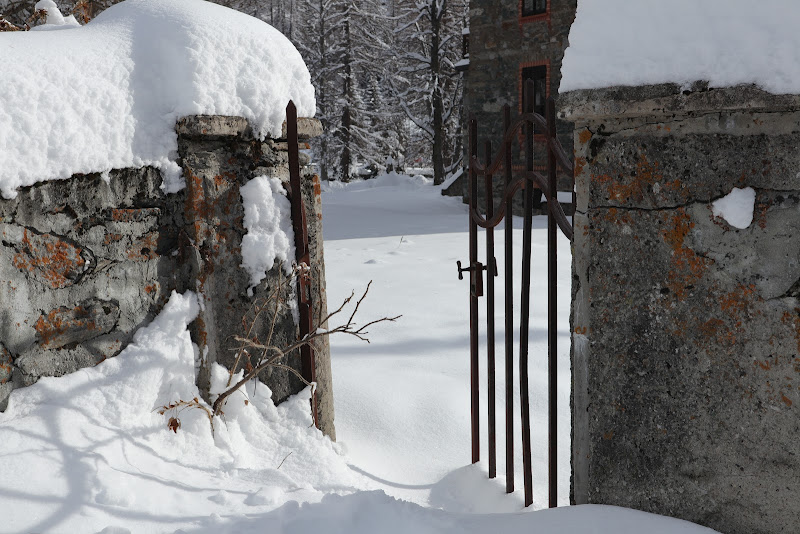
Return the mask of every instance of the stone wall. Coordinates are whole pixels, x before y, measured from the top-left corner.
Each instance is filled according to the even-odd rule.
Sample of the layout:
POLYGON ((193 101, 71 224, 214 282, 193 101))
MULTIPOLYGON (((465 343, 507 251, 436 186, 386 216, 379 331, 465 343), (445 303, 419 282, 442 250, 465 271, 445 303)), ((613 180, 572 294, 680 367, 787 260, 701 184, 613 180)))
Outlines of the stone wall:
MULTIPOLYGON (((59 376, 118 355, 137 329, 153 319, 173 291, 193 290, 202 295, 204 307, 190 329, 202 357, 197 385, 208 394, 208 366, 214 361, 230 367, 233 361, 234 335, 246 335, 244 322, 253 302, 269 295, 283 274, 277 264, 254 290, 253 298, 248 297, 249 274, 242 268, 243 209, 239 187, 258 175, 275 176, 288 183, 288 155, 286 139, 255 140, 245 119, 234 117, 187 117, 177 124, 179 152, 187 187, 175 195, 161 192, 161 173, 151 168, 114 170, 104 178, 100 174, 75 176, 67 180, 47 182, 21 189, 16 199, 0 201, 0 407, 4 408, 11 390, 36 382, 41 376, 59 376)), ((314 287, 315 314, 326 309, 319 178, 304 172, 303 198, 308 216, 314 287)), ((320 427, 326 434, 334 436, 329 349, 324 343, 316 348, 320 427)), ((261 375, 277 403, 302 389, 303 384, 288 371, 269 369, 261 375)), ((284 310, 278 317, 275 342, 297 339, 297 327, 290 311, 284 310)), ((319 122, 303 118, 298 122, 301 139, 320 134, 319 122)), ((297 369, 301 368, 298 354, 286 363, 297 369)), ((263 339, 266 325, 262 319, 255 331, 263 339)), ((292 290, 283 296, 294 299, 292 290)))
POLYGON ((575 217, 573 332, 573 502, 619 505, 687 519, 729 534, 800 532, 800 415, 800 151, 800 97, 769 95, 751 86, 710 90, 700 82, 689 89, 668 85, 572 92, 560 98, 564 117, 575 122, 577 213, 575 217), (712 213, 711 202, 729 194, 733 188, 752 187, 756 193, 753 222, 743 230, 712 213))
MULTIPOLYGON (((561 62, 568 43, 568 34, 575 15, 577 0, 549 0, 548 14, 521 19, 518 1, 471 0, 469 12, 470 45, 469 66, 464 75, 464 115, 467 120, 474 118, 478 123, 480 139, 478 143, 479 154, 483 157, 485 140, 491 140, 496 155, 502 136, 502 106, 509 104, 514 118, 521 111, 520 86, 521 67, 531 64, 549 64, 549 94, 557 97, 561 76, 561 62)), ((559 137, 568 154, 572 152, 572 125, 565 121, 558 121, 559 137)), ((536 159, 537 165, 544 165, 545 152, 542 144, 537 144, 536 159)), ((520 146, 515 145, 515 158, 521 164, 525 162, 520 146)), ((569 178, 565 177, 559 184, 562 189, 570 190, 569 178)), ((469 151, 468 130, 465 125, 463 146, 469 151)), ((503 179, 499 177, 496 182, 498 193, 503 179)))

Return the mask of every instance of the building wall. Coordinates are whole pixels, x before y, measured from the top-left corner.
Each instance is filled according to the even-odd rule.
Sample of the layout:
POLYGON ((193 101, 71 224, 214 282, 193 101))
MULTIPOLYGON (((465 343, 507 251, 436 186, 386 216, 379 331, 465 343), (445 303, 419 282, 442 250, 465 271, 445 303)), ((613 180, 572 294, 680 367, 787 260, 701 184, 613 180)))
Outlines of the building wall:
MULTIPOLYGON (((173 291, 198 291, 205 304, 190 330, 203 358, 197 385, 207 392, 207 367, 214 361, 230 367, 233 362, 234 335, 247 335, 242 322, 254 301, 246 295, 250 276, 241 266, 241 252, 243 208, 239 188, 254 177, 264 174, 289 180, 287 144, 283 139, 254 140, 246 120, 235 117, 188 117, 178 122, 178 145, 187 188, 175 194, 163 194, 160 173, 152 168, 113 170, 106 179, 98 174, 75 176, 66 180, 45 182, 20 189, 17 199, 0 199, 0 409, 4 408, 13 389, 30 385, 43 376, 60 376, 116 356, 130 341, 135 331, 154 318, 173 291)), ((325 315, 326 306, 318 177, 306 173, 303 185, 303 198, 308 216, 314 291, 315 317, 325 315)), ((325 343, 317 347, 317 372, 320 428, 334 436, 329 350, 325 343)), ((260 376, 273 392, 273 400, 278 403, 305 386, 285 370, 268 369, 260 376)), ((297 328, 289 310, 279 314, 275 344, 297 338, 297 328)), ((267 296, 282 277, 280 266, 275 266, 255 290, 255 300, 267 296)), ((308 137, 318 132, 319 122, 301 119, 300 131, 308 137)), ((262 339, 269 326, 262 320, 255 331, 262 339)), ((300 369, 299 355, 285 363, 300 369)), ((294 298, 290 290, 284 297, 294 298)))
MULTIPOLYGON (((479 153, 483 154, 484 140, 491 140, 496 150, 502 138, 502 109, 505 104, 511 105, 512 117, 522 111, 521 92, 521 68, 543 64, 549 65, 549 95, 557 96, 561 77, 560 72, 564 51, 568 45, 568 35, 575 13, 577 0, 548 0, 549 8, 547 14, 521 18, 521 3, 516 0, 471 0, 469 14, 470 43, 469 66, 465 73, 464 107, 466 120, 477 119, 479 130, 479 153)), ((567 152, 572 154, 572 128, 568 122, 559 121, 559 138, 567 152)), ((465 124, 464 145, 468 151, 469 143, 465 124)), ((542 151, 537 151, 537 160, 541 161, 542 151)))
POLYGON ((572 502, 618 505, 685 519, 731 534, 800 532, 800 416, 800 152, 800 97, 769 95, 751 86, 711 90, 697 83, 692 89, 669 85, 572 92, 562 96, 562 110, 575 124, 577 208, 575 219, 573 301, 573 458, 572 502), (711 204, 736 188, 754 188, 753 223, 741 230, 714 214, 711 204))

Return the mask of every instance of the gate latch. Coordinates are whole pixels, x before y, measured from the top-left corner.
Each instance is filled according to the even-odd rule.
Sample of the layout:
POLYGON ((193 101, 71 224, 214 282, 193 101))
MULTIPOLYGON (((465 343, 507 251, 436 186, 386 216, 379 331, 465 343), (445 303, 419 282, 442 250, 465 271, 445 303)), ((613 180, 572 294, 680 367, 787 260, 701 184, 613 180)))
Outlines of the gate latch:
POLYGON ((461 266, 461 261, 457 261, 458 273, 459 280, 463 280, 463 272, 470 272, 471 287, 472 294, 477 297, 483 296, 483 280, 482 271, 487 269, 481 262, 473 262, 470 267, 465 268, 461 266))

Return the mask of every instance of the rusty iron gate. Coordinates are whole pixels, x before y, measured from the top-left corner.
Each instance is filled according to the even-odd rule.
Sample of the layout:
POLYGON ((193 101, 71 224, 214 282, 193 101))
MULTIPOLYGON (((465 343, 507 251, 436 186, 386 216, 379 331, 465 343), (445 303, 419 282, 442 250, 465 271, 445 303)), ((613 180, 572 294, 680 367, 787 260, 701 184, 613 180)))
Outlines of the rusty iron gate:
POLYGON ((490 141, 485 143, 485 164, 478 159, 478 129, 476 120, 471 120, 469 126, 469 267, 463 267, 457 261, 459 280, 465 271, 470 273, 470 338, 472 463, 480 461, 479 402, 479 298, 486 296, 488 385, 488 434, 489 478, 496 478, 495 367, 495 290, 494 277, 498 275, 494 247, 494 228, 505 218, 505 334, 506 492, 514 492, 514 406, 513 391, 514 369, 513 309, 512 204, 514 196, 519 190, 523 190, 524 208, 520 309, 519 364, 520 406, 525 507, 533 503, 532 490, 531 444, 528 380, 528 338, 530 307, 532 218, 534 208, 542 206, 542 195, 546 200, 548 223, 548 273, 547 278, 548 338, 548 491, 550 508, 557 505, 557 288, 557 251, 556 246, 557 226, 570 241, 574 230, 557 198, 557 176, 559 167, 573 177, 573 167, 556 134, 555 102, 551 97, 546 104, 546 117, 534 113, 532 81, 528 81, 523 113, 512 122, 509 105, 503 108, 503 140, 494 160, 490 141), (534 166, 534 134, 546 144, 546 175, 534 166), (502 166, 504 175, 504 190, 496 213, 492 188, 493 177, 502 166), (512 146, 516 139, 521 139, 525 162, 523 170, 514 169, 512 146), (478 226, 486 230, 486 262, 478 261, 478 226), (478 176, 483 176, 485 192, 484 217, 478 204, 478 176), (488 273, 484 294, 483 271, 488 273))

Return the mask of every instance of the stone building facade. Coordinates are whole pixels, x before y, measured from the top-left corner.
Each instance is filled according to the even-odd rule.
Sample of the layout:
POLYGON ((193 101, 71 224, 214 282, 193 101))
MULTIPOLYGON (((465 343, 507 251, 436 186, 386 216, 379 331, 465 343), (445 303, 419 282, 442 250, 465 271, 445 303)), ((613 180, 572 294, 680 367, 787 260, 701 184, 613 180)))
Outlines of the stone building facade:
MULTIPOLYGON (((183 118, 177 125, 179 155, 187 187, 175 194, 163 193, 161 172, 151 167, 114 170, 104 177, 99 174, 82 175, 21 188, 15 200, 0 199, 0 409, 4 409, 12 389, 30 385, 43 376, 60 376, 116 356, 130 342, 136 330, 151 321, 174 292, 196 291, 202 298, 201 313, 189 328, 200 353, 198 387, 208 395, 208 367, 215 361, 230 368, 234 360, 235 335, 248 336, 252 300, 267 297, 284 276, 278 262, 249 297, 250 276, 241 265, 244 209, 239 191, 250 179, 264 175, 289 181, 287 141, 283 139, 256 140, 245 118, 205 116, 183 118)), ((303 169, 302 197, 307 214, 311 260, 313 317, 325 317, 326 306, 319 178, 303 169)), ((315 347, 319 428, 334 437, 329 349, 325 343, 315 347)), ((260 377, 271 388, 276 403, 301 390, 304 383, 283 369, 267 369, 260 377)), ((273 344, 284 346, 297 338, 298 329, 290 309, 278 314, 273 344)), ((322 132, 318 120, 299 119, 299 136, 308 139, 322 132)), ((263 339, 271 317, 262 317, 253 330, 263 339)), ((286 363, 300 370, 300 356, 292 355, 286 363)), ((288 283, 284 298, 294 298, 294 292, 288 283)))
POLYGON ((573 389, 572 502, 618 505, 690 520, 728 534, 774 534, 800 531, 800 293, 800 97, 769 94, 753 86, 713 89, 699 82, 690 87, 672 84, 573 91, 560 98, 563 115, 575 123, 575 171, 578 204, 575 218, 573 300, 573 389), (752 200, 727 213, 715 210, 714 202, 731 194, 734 188, 745 190, 752 200))
MULTIPOLYGON (((469 0, 468 66, 463 61, 464 91, 463 102, 465 120, 476 119, 479 126, 479 153, 483 155, 483 142, 489 139, 496 148, 502 139, 502 109, 505 104, 511 105, 512 117, 522 111, 524 78, 534 78, 536 110, 542 114, 544 101, 548 97, 558 95, 562 57, 568 44, 568 34, 575 15, 577 0, 469 0)), ((568 153, 572 152, 572 127, 567 121, 559 121, 558 128, 560 141, 568 153)), ((569 177, 564 177, 559 185, 560 189, 569 190, 569 177)), ((468 150, 468 130, 465 123, 463 146, 468 150)), ((537 160, 542 162, 543 151, 537 151, 537 160)), ((466 195, 466 180, 461 194, 466 195)), ((522 150, 515 150, 518 157, 522 150)))

